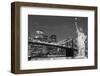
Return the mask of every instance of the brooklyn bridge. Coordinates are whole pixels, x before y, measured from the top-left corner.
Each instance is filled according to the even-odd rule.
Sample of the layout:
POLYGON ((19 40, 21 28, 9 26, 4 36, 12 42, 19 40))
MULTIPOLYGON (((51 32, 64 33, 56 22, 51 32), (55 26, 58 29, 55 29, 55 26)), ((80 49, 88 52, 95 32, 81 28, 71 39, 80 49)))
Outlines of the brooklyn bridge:
POLYGON ((42 59, 45 58, 43 59, 52 58, 56 58, 63 57, 61 58, 65 57, 68 58, 66 57, 74 58, 78 52, 77 47, 75 44, 75 41, 72 39, 65 39, 61 41, 57 42, 56 37, 55 35, 51 35, 54 36, 50 39, 49 40, 48 42, 45 37, 41 37, 43 38, 38 37, 34 39, 32 39, 30 38, 28 42, 28 51, 29 49, 28 54, 28 60, 35 59, 42 59))

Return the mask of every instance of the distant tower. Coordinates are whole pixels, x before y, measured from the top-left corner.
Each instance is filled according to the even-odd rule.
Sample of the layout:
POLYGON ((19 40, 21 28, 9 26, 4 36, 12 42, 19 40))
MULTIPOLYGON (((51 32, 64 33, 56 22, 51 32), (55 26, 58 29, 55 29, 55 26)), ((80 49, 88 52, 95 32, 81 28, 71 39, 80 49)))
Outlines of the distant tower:
POLYGON ((30 33, 28 31, 28 41, 32 41, 32 37, 30 33))
POLYGON ((50 39, 50 42, 57 42, 57 40, 56 35, 51 35, 49 39, 50 39))
POLYGON ((44 32, 40 30, 37 30, 36 33, 36 37, 35 35, 34 39, 39 41, 43 41, 43 38, 44 32))
POLYGON ((44 34, 43 37, 43 41, 48 42, 48 35, 44 34))

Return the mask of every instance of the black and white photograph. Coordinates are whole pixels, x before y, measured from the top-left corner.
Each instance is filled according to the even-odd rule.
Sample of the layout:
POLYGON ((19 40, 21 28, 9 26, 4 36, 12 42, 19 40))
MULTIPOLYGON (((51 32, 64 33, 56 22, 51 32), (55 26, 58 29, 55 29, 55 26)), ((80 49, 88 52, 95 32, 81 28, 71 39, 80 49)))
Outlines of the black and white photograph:
POLYGON ((29 14, 28 17, 28 61, 39 60, 48 60, 65 59, 84 59, 88 58, 88 17, 65 16, 60 16, 44 15, 33 15, 29 14))

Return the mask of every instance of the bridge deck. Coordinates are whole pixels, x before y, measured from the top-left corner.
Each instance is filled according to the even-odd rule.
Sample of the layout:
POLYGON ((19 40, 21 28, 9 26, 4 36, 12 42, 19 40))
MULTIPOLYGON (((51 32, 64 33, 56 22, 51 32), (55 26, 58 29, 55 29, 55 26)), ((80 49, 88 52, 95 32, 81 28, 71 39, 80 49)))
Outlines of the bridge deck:
POLYGON ((66 46, 58 45, 53 44, 49 43, 39 42, 30 42, 30 41, 27 43, 36 44, 49 46, 59 47, 58 48, 70 49, 77 50, 75 48, 71 47, 70 48, 66 46))

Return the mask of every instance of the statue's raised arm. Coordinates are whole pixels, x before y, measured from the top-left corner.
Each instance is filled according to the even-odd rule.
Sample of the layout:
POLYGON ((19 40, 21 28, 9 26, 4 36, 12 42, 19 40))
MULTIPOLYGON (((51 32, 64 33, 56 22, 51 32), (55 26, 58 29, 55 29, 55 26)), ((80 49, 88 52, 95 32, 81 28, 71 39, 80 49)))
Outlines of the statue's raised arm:
POLYGON ((79 30, 77 26, 77 22, 75 22, 76 31, 78 34, 79 30))
POLYGON ((75 19, 75 26, 77 34, 79 31, 77 24, 78 25, 77 23, 78 19, 77 17, 73 18, 75 19))

